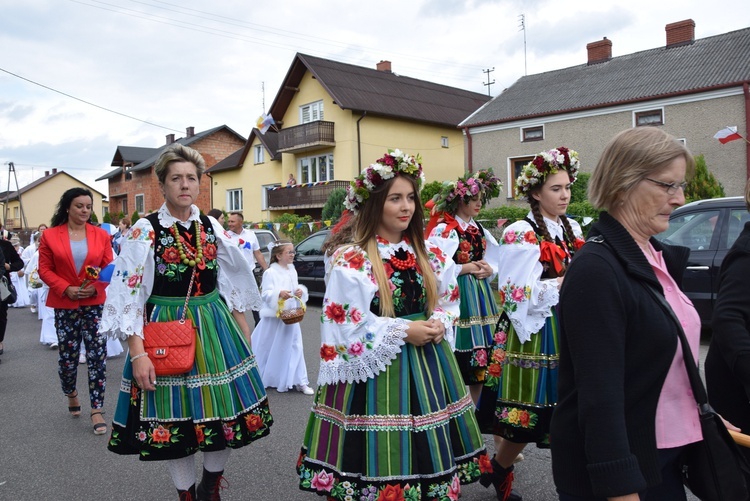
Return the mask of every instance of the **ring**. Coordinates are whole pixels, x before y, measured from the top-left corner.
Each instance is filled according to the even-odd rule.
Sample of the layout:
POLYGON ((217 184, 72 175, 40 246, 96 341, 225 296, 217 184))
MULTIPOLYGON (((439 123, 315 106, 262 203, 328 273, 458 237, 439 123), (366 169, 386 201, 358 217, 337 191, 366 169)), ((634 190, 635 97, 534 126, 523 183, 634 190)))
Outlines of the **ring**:
POLYGON ((155 385, 156 384, 156 380, 152 381, 152 384, 155 385))

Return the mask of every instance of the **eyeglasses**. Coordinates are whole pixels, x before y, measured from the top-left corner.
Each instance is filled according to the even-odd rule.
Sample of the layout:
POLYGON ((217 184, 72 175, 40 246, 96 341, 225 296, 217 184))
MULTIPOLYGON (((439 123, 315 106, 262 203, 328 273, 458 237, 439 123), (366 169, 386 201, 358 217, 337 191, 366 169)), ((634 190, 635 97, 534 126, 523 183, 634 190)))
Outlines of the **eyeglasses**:
POLYGON ((688 183, 686 182, 678 183, 674 182, 672 183, 668 183, 661 181, 656 180, 649 178, 644 178, 647 180, 666 189, 667 194, 672 195, 676 193, 679 188, 684 192, 688 183))

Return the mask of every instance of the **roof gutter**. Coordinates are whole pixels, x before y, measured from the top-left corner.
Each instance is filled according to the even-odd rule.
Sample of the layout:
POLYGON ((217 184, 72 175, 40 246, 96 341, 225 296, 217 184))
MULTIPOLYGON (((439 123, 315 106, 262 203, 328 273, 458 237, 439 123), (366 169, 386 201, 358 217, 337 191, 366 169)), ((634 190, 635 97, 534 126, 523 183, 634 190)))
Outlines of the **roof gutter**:
POLYGON ((464 126, 463 129, 467 139, 467 165, 469 173, 473 173, 473 139, 470 133, 470 130, 468 126, 464 126))
POLYGON ((746 178, 750 180, 750 142, 747 141, 747 136, 748 126, 750 123, 750 82, 744 82, 743 86, 745 110, 745 133, 746 139, 745 143, 746 153, 746 178))
POLYGON ((356 124, 357 132, 357 142, 358 164, 358 175, 362 174, 361 173, 362 160, 361 159, 361 142, 360 123, 362 119, 364 119, 367 114, 367 111, 363 111, 361 117, 357 120, 356 124))

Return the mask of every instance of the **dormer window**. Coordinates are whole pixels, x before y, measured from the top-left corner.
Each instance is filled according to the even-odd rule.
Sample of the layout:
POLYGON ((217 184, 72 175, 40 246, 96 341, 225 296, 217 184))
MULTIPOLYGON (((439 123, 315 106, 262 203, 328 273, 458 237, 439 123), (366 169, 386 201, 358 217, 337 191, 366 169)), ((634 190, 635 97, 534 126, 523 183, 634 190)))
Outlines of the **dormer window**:
POLYGON ((521 129, 521 141, 524 142, 539 141, 544 139, 544 126, 535 126, 533 127, 527 127, 521 129))

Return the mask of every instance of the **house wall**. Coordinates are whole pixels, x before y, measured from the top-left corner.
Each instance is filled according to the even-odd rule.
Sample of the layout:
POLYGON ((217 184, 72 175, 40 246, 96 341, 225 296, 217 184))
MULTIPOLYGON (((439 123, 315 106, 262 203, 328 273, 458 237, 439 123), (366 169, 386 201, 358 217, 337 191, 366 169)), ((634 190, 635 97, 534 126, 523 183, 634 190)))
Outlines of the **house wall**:
POLYGON ((607 143, 618 132, 634 126, 634 112, 664 108, 664 125, 657 126, 678 138, 683 139, 693 155, 703 154, 709 169, 722 184, 728 196, 743 195, 746 173, 744 146, 739 141, 722 145, 712 136, 720 129, 728 125, 738 125, 740 130, 746 130, 744 118, 744 103, 741 95, 709 96, 705 95, 686 98, 658 100, 633 106, 623 106, 601 109, 594 112, 563 115, 476 128, 471 130, 473 165, 475 169, 492 167, 505 185, 504 195, 493 204, 518 203, 510 200, 513 178, 508 174, 513 158, 528 156, 559 146, 566 146, 578 151, 582 172, 592 172, 607 143), (521 142, 521 128, 544 125, 545 132, 543 141, 521 142))

